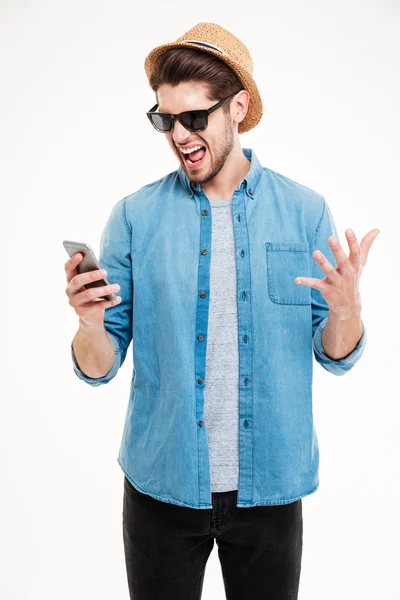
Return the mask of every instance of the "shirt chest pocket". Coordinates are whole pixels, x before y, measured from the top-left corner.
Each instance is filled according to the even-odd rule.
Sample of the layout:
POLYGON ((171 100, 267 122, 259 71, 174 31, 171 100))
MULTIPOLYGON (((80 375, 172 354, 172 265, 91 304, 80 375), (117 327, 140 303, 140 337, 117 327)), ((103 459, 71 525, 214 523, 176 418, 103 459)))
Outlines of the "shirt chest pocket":
POLYGON ((295 283, 294 280, 297 277, 311 277, 311 268, 309 250, 309 246, 307 242, 265 242, 266 259, 267 269, 267 284, 269 296, 272 302, 279 304, 302 305, 307 305, 311 304, 311 287, 295 283))

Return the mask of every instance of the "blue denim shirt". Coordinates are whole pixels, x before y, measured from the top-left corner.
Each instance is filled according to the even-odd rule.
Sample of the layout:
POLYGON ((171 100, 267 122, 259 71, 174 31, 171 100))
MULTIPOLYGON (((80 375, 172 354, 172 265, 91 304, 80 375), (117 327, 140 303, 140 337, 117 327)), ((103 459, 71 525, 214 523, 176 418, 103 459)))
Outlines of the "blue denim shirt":
MULTIPOLYGON (((201 185, 191 182, 181 167, 118 201, 113 207, 101 237, 99 263, 107 270, 109 282, 120 284, 121 304, 106 309, 104 323, 115 347, 115 361, 109 372, 101 378, 90 378, 81 372, 71 347, 74 372, 92 387, 108 383, 124 363, 129 345, 132 340, 133 372, 123 434, 117 461, 130 482, 140 491, 162 501, 199 509, 212 509, 206 422, 204 418, 204 388, 207 384, 206 361, 211 252, 212 248, 210 203, 201 185)), ((239 480, 237 507, 290 503, 318 489, 319 448, 313 420, 312 401, 313 356, 324 369, 335 375, 345 375, 362 356, 366 340, 366 328, 354 351, 342 360, 332 360, 324 352, 320 337, 328 318, 328 306, 319 290, 293 282, 297 276, 324 278, 324 274, 311 253, 319 248, 333 265, 338 265, 328 243, 328 237, 337 233, 330 209, 320 194, 260 164, 253 149, 241 148, 251 162, 249 171, 233 193, 232 214, 236 253, 239 369, 239 480)))

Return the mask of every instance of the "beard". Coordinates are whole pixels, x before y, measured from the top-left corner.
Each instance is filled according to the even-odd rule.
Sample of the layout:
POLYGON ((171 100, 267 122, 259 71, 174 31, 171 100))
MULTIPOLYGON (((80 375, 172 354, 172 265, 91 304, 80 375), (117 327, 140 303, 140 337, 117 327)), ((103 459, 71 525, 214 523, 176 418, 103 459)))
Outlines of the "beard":
MULTIPOLYGON (((187 170, 188 177, 193 183, 203 184, 207 183, 216 177, 216 175, 220 172, 224 165, 228 156, 234 147, 234 136, 229 117, 229 115, 227 115, 221 146, 213 151, 214 152, 213 157, 210 156, 211 163, 207 170, 203 168, 202 172, 195 174, 190 170, 187 170)), ((208 157, 206 157, 207 161, 208 157)))

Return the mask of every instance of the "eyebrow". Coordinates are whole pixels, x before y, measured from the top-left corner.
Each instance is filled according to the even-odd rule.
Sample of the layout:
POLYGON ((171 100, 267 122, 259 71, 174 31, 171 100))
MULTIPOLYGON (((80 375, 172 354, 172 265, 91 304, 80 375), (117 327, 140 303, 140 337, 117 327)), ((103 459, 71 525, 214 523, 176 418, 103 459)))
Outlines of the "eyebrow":
MULTIPOLYGON (((165 110, 160 107, 160 105, 159 105, 157 110, 162 113, 175 114, 181 114, 179 113, 173 113, 170 111, 165 110)), ((190 109, 183 111, 179 111, 182 112, 190 112, 192 110, 199 110, 197 109, 190 109)))

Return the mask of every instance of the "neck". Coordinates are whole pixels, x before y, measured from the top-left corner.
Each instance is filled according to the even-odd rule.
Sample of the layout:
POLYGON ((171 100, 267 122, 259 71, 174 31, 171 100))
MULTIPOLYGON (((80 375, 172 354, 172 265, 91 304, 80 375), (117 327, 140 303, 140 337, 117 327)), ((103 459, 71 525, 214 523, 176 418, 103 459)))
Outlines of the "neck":
POLYGON ((232 151, 225 162, 223 167, 214 179, 207 183, 201 185, 203 189, 210 200, 224 200, 232 197, 233 193, 250 169, 251 163, 244 155, 240 146, 232 151))

